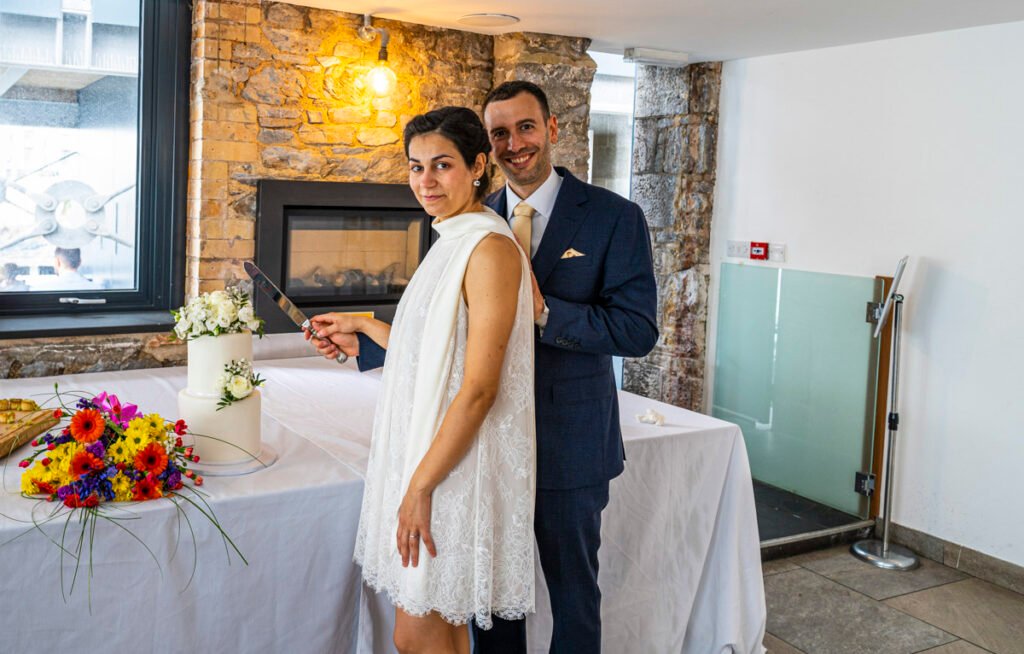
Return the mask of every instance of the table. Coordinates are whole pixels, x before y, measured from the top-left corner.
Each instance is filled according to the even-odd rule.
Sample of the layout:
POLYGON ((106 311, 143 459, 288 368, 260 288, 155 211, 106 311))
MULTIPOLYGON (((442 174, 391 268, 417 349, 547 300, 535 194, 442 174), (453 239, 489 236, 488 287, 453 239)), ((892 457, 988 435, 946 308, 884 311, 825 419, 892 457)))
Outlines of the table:
MULTIPOLYGON (((175 510, 166 502, 128 505, 137 518, 129 527, 153 550, 153 557, 122 531, 104 524, 98 529, 90 593, 81 575, 66 604, 61 598, 58 549, 37 533, 21 534, 35 504, 18 496, 17 454, 7 461, 0 504, 0 570, 5 591, 0 596, 0 651, 22 651, 74 647, 82 651, 128 647, 155 652, 391 652, 392 609, 385 598, 363 588, 352 555, 379 376, 311 356, 257 361, 256 370, 269 381, 263 391, 263 437, 281 456, 271 468, 244 477, 208 479, 204 488, 218 517, 250 563, 228 558, 216 530, 202 519, 192 519, 198 555, 195 579, 184 589, 194 558, 187 528, 175 551, 175 510)), ((604 648, 605 652, 760 652, 766 618, 752 486, 742 435, 736 425, 621 392, 627 471, 613 482, 602 533, 600 583, 603 592, 604 648), (636 423, 634 416, 652 407, 668 418, 662 427, 636 423)), ((58 380, 63 389, 104 390, 166 417, 176 417, 176 391, 185 385, 185 368, 71 375, 58 380)), ((546 652, 550 636, 550 612, 538 563, 538 613, 528 621, 531 652, 546 652)), ((49 392, 54 378, 0 381, 0 398, 49 392)), ((74 566, 64 563, 68 579, 74 566)))

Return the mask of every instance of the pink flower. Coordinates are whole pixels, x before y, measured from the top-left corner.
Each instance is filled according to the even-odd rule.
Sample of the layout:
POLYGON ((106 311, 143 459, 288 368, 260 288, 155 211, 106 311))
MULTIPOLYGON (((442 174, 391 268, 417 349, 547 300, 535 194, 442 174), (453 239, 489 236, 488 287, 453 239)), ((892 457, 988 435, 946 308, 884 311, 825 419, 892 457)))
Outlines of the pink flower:
POLYGON ((93 398, 92 402, 97 406, 122 428, 126 428, 131 420, 141 414, 139 413, 137 405, 131 404, 121 404, 116 395, 101 392, 100 394, 93 398))

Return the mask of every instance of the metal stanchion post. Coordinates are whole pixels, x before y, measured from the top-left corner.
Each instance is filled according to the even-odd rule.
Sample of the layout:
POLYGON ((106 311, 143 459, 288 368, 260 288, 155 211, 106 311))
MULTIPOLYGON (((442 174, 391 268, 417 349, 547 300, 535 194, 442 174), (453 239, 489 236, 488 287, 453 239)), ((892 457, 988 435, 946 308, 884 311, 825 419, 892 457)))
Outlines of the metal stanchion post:
POLYGON ((851 548, 852 553, 859 558, 880 568, 905 571, 915 568, 919 565, 918 557, 907 548, 890 544, 890 528, 894 479, 894 459, 899 420, 898 405, 898 383, 899 379, 901 311, 904 297, 898 294, 893 295, 892 347, 890 361, 890 387, 889 410, 887 418, 887 446, 884 482, 885 490, 883 510, 882 539, 869 539, 856 542, 851 548))

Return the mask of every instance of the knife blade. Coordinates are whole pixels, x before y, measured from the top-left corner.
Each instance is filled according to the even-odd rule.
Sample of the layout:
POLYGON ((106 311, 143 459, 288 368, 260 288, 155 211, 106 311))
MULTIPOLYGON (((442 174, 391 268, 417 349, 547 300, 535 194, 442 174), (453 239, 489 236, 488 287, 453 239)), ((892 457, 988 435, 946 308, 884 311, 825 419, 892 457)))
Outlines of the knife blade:
MULTIPOLYGON (((309 330, 313 337, 319 340, 323 340, 312 327, 309 320, 302 311, 298 309, 295 305, 254 263, 247 261, 243 263, 245 271, 252 279, 256 287, 273 301, 288 317, 293 323, 305 330, 309 330)), ((340 363, 345 363, 349 356, 340 350, 336 360, 340 363)))

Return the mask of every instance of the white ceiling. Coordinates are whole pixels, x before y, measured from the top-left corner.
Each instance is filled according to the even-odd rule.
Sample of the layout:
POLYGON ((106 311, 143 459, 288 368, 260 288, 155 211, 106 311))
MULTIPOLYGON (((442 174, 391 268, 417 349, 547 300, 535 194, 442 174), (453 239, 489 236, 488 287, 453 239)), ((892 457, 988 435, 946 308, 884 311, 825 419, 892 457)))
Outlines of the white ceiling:
POLYGON ((691 61, 726 60, 856 43, 983 25, 1024 20, 1024 0, 786 0, 497 0, 293 0, 298 4, 372 15, 408 22, 487 33, 521 31, 590 37, 593 41, 592 50, 621 53, 625 47, 647 47, 688 53, 691 61), (522 19, 517 25, 501 29, 469 28, 456 22, 461 15, 480 12, 510 13, 522 19))

